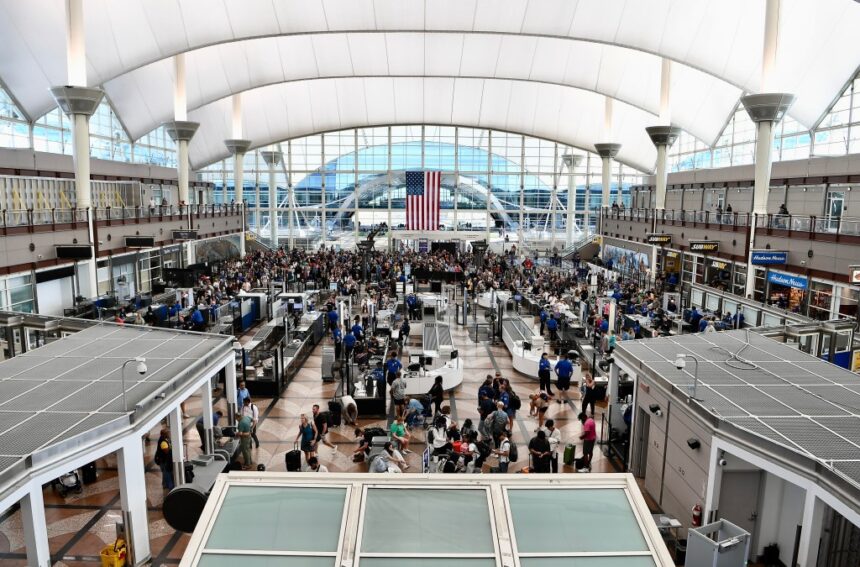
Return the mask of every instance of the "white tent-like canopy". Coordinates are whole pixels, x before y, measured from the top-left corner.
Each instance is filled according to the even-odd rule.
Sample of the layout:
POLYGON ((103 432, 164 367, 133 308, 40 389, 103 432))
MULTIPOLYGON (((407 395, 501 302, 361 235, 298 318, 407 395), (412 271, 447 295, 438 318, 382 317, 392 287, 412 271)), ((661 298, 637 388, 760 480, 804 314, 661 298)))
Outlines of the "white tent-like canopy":
MULTIPOLYGON (((496 128, 549 139, 590 150, 595 142, 621 142, 619 160, 644 170, 653 169, 656 153, 643 127, 655 125, 660 108, 660 71, 663 58, 673 60, 671 122, 708 143, 714 143, 742 94, 760 92, 765 0, 650 0, 646 1, 558 0, 89 0, 84 3, 88 86, 102 86, 132 140, 173 118, 173 56, 185 52, 189 118, 202 124, 190 147, 191 165, 198 168, 228 155, 222 140, 231 137, 231 95, 244 92, 243 133, 257 148, 282 139, 343 128, 402 123, 452 124, 496 128), (603 97, 616 99, 612 132, 603 132, 603 97)), ((778 46, 769 91, 794 93, 797 101, 788 113, 806 127, 814 127, 860 65, 856 34, 860 26, 860 5, 852 0, 781 1, 778 46)), ((0 0, 0 37, 4 38, 4 57, 0 58, 0 81, 31 120, 55 107, 48 88, 67 83, 64 0, 0 0)))

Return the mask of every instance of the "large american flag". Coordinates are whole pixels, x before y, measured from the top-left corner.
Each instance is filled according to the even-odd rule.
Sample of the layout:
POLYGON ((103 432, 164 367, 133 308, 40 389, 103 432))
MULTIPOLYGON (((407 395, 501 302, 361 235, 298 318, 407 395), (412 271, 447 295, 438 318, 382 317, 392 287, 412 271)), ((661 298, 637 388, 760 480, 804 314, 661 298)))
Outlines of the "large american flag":
POLYGON ((440 210, 441 172, 437 171, 406 171, 406 226, 408 230, 438 230, 440 222, 440 210))

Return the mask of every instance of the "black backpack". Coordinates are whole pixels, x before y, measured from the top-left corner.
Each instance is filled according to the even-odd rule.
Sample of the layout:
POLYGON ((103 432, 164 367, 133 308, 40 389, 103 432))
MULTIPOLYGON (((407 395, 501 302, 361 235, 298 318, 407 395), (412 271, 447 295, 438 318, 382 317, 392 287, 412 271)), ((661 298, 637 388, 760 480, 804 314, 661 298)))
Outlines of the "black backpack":
POLYGON ((518 454, 518 450, 517 445, 513 442, 509 440, 510 447, 509 450, 509 461, 513 463, 519 460, 518 454))
POLYGON ((520 398, 513 391, 509 391, 509 404, 510 408, 516 411, 521 409, 522 405, 520 398))
POLYGON ((370 439, 374 437, 386 437, 388 436, 387 432, 383 429, 378 427, 371 427, 365 429, 364 434, 365 438, 370 439))

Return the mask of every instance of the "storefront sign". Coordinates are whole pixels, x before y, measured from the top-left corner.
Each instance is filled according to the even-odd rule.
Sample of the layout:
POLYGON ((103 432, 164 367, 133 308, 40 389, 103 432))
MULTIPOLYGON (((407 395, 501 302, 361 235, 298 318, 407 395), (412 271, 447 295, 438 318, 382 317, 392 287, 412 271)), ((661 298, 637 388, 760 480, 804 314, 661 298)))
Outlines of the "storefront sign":
POLYGON ((706 241, 708 240, 695 241, 691 240, 689 243, 690 251, 695 252, 715 253, 719 251, 719 242, 715 241, 706 241))
POLYGON ((772 271, 768 273, 768 281, 774 284, 801 289, 806 289, 808 285, 808 281, 807 278, 801 276, 791 275, 772 271))
POLYGON ((850 271, 849 278, 850 283, 856 285, 860 285, 860 265, 849 266, 850 271))
POLYGON ((647 237, 648 244, 657 245, 667 245, 671 244, 672 238, 672 234, 649 234, 647 237))
POLYGON ((172 232, 173 240, 197 240, 197 230, 173 230, 172 232))
POLYGON ((751 261, 753 265, 771 265, 786 264, 788 260, 788 251, 756 250, 752 250, 751 261))
POLYGON ((712 267, 720 270, 724 270, 726 269, 728 265, 726 262, 714 261, 712 263, 712 267))

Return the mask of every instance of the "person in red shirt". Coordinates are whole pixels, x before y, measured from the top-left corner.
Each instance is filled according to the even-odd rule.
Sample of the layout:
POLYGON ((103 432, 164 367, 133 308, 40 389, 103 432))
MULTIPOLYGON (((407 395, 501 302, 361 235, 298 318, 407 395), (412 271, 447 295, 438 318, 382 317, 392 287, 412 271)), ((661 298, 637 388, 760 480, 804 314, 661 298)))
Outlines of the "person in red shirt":
POLYGON ((580 438, 583 442, 583 448, 582 467, 578 468, 576 472, 591 472, 591 463, 594 447, 596 440, 596 425, 593 419, 587 416, 586 412, 582 412, 577 416, 582 425, 582 431, 580 438))

